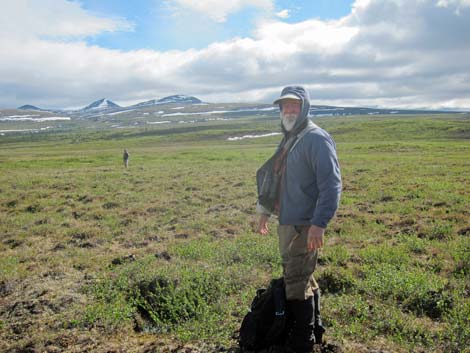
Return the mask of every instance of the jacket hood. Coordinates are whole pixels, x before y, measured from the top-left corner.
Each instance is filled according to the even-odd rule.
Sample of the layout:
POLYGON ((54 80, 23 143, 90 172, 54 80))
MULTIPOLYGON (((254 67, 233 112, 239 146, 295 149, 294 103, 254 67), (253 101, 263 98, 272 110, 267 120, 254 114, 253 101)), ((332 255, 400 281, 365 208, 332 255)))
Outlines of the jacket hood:
MULTIPOLYGON (((290 94, 294 95, 301 99, 301 111, 299 116, 294 126, 292 131, 296 131, 299 126, 303 125, 306 120, 307 120, 309 116, 310 106, 310 101, 308 92, 301 86, 286 86, 282 91, 280 97, 290 94)), ((279 103, 279 107, 281 108, 281 103, 279 103)), ((284 132, 284 127, 283 130, 284 132)))

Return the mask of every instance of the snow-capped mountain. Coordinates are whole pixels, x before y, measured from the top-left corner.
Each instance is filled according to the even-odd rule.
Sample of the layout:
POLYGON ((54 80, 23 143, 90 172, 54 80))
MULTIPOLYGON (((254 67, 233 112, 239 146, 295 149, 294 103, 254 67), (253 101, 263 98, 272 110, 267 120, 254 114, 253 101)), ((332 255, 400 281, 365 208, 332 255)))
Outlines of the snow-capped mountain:
POLYGON ((192 96, 182 95, 173 95, 171 96, 165 97, 159 100, 158 101, 159 104, 180 103, 179 104, 183 103, 190 104, 195 104, 202 103, 202 101, 197 98, 192 96))
POLYGON ((80 110, 85 112, 90 111, 104 110, 111 109, 120 108, 120 106, 113 102, 105 98, 104 98, 94 102, 82 109, 80 110))
POLYGON ((202 103, 202 101, 197 98, 193 96, 181 95, 171 95, 173 96, 168 96, 158 100, 154 99, 136 104, 131 107, 136 108, 147 107, 157 105, 177 103, 180 104, 195 104, 202 103))

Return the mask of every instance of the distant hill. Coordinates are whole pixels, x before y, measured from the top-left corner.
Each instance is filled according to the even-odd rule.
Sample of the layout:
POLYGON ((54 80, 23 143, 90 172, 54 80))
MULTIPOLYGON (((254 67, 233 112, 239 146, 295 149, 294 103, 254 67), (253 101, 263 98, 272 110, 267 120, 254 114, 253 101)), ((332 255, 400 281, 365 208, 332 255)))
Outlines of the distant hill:
POLYGON ((130 107, 137 108, 148 107, 150 106, 166 104, 175 104, 173 103, 182 104, 195 104, 202 103, 202 101, 197 98, 193 96, 181 95, 171 95, 173 96, 168 96, 160 99, 158 100, 155 99, 139 103, 132 106, 130 107))
POLYGON ((107 99, 103 98, 94 102, 82 109, 80 110, 85 112, 92 111, 105 110, 110 109, 121 108, 120 106, 113 102, 107 99))
POLYGON ((36 110, 40 111, 43 110, 35 106, 31 105, 24 105, 19 107, 16 109, 23 110, 36 110))
POLYGON ((383 115, 396 114, 400 115, 405 114, 405 115, 414 114, 435 114, 452 113, 456 113, 451 111, 434 110, 400 109, 379 108, 359 107, 340 107, 336 106, 316 105, 311 105, 310 112, 310 116, 336 116, 359 115, 376 115, 380 114, 383 115))
POLYGON ((182 104, 195 104, 202 103, 202 101, 197 98, 192 96, 180 95, 173 95, 171 96, 165 97, 157 101, 160 104, 181 103, 182 104))

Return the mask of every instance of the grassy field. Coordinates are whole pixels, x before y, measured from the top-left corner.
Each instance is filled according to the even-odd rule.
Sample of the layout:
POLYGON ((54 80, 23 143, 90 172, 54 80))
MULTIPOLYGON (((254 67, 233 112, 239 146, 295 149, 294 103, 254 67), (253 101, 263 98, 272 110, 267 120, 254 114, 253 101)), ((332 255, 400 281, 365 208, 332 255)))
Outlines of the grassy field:
MULTIPOLYGON (((65 134, 52 133, 0 136, 0 352, 236 352, 234 335, 257 289, 281 274, 274 219, 267 237, 253 233, 256 194, 255 171, 273 152, 280 136, 227 142, 229 136, 279 131, 278 120, 243 119, 226 122, 202 123, 194 126, 89 132, 84 130, 65 134), (124 147, 131 153, 129 170, 123 168, 121 158, 124 147)), ((340 209, 329 225, 316 276, 323 291, 323 310, 328 342, 334 342, 346 352, 470 352, 470 115, 445 115, 441 116, 379 116, 315 119, 316 123, 328 130, 337 142, 344 187, 340 209)))

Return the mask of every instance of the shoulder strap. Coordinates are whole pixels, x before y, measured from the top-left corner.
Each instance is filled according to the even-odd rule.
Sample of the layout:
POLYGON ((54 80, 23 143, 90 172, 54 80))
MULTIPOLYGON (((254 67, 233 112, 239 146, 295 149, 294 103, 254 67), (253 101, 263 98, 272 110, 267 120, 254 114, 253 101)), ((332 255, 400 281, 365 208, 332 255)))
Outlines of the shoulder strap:
POLYGON ((309 132, 315 129, 319 128, 320 127, 311 121, 309 121, 309 122, 305 128, 297 135, 296 140, 290 149, 290 152, 293 151, 296 146, 301 139, 309 132))

